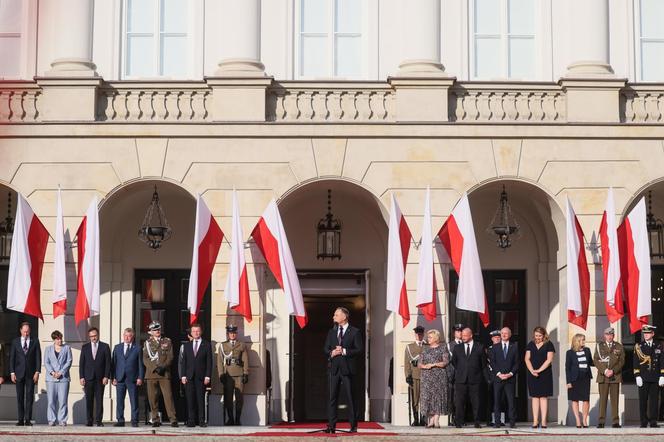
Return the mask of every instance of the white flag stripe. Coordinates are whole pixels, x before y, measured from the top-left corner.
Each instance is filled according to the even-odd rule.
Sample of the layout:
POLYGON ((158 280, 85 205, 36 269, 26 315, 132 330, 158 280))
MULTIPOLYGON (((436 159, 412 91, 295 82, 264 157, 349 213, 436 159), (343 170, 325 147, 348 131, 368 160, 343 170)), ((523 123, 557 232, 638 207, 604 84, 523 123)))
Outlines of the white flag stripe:
POLYGON ((24 311, 31 285, 31 259, 28 244, 28 236, 30 227, 34 213, 25 199, 21 194, 17 194, 17 204, 10 256, 9 276, 7 294, 7 307, 13 310, 22 312, 24 311))
POLYGON ((388 249, 387 278, 386 290, 387 294, 386 305, 388 311, 399 313, 400 297, 405 275, 400 237, 400 225, 402 214, 393 192, 391 199, 391 205, 389 218, 388 249))
POLYGON ((87 222, 86 227, 85 256, 83 264, 83 282, 88 299, 88 303, 90 310, 90 317, 98 315, 100 311, 100 279, 99 230, 98 203, 96 195, 90 204, 86 213, 87 222))
POLYGON ((645 200, 643 197, 630 213, 628 217, 632 231, 632 236, 634 244, 634 255, 639 271, 638 298, 636 316, 639 317, 651 315, 651 278, 650 255, 646 219, 646 207, 645 200))
POLYGON ((53 282, 53 304, 66 299, 67 295, 66 276, 65 247, 63 217, 63 213, 60 188, 58 189, 56 215, 55 240, 54 265, 53 282))
POLYGON ((458 291, 457 289, 456 307, 462 309, 482 313, 486 310, 483 279, 476 239, 467 193, 464 192, 463 196, 453 211, 452 215, 463 238, 463 252, 461 260, 458 291))
POLYGON ((232 224, 231 253, 231 259, 229 272, 226 283, 225 290, 225 298, 231 308, 239 305, 240 299, 240 280, 242 272, 245 266, 244 248, 243 241, 243 235, 239 212, 239 208, 236 191, 234 189, 233 193, 232 224))
POLYGON ((605 292, 607 301, 611 306, 615 307, 615 296, 620 280, 620 262, 617 232, 617 228, 615 216, 615 204, 614 200, 613 189, 609 187, 606 204, 606 219, 608 243, 608 248, 610 252, 610 258, 608 263, 604 262, 603 264, 608 266, 607 280, 605 284, 605 292))
POLYGON ((424 216, 422 224, 422 233, 420 245, 420 256, 418 272, 416 299, 416 305, 420 305, 429 303, 433 301, 433 292, 434 288, 433 280, 434 276, 433 269, 433 243, 431 229, 430 190, 428 186, 425 198, 424 216))
POLYGON ((576 316, 580 316, 583 311, 578 267, 579 253, 583 253, 583 245, 580 243, 575 224, 576 216, 569 200, 567 198, 566 211, 566 227, 567 249, 566 257, 567 259, 567 301, 568 305, 567 309, 573 311, 576 316))

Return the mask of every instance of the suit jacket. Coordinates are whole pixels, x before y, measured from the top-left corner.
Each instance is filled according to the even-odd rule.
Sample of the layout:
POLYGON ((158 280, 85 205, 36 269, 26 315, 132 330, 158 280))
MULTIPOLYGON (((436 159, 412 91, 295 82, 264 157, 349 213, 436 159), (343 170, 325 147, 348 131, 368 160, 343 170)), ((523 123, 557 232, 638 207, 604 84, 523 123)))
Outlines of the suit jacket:
POLYGON ((341 346, 345 351, 345 355, 341 355, 331 358, 330 355, 331 351, 335 349, 338 344, 338 325, 329 330, 325 343, 324 352, 328 359, 328 369, 332 375, 340 374, 346 376, 356 374, 356 358, 361 355, 363 348, 363 344, 359 330, 349 324, 342 338, 341 346))
POLYGON ((71 349, 68 345, 63 345, 58 356, 56 358, 54 345, 49 345, 44 352, 44 363, 46 370, 46 382, 53 382, 66 383, 70 382, 70 370, 73 359, 71 349), (60 372, 63 376, 58 379, 54 378, 51 374, 53 372, 60 372))
POLYGON ((506 357, 503 351, 503 343, 501 342, 490 347, 488 352, 490 369, 489 374, 491 376, 492 382, 497 383, 503 382, 507 383, 516 383, 516 377, 519 367, 519 355, 517 342, 509 342, 508 350, 506 357), (512 372, 513 376, 504 381, 497 376, 499 374, 508 374, 512 372))
POLYGON ((193 346, 195 341, 186 342, 183 346, 183 351, 184 355, 182 359, 182 365, 180 375, 182 377, 186 377, 188 381, 194 379, 202 381, 205 377, 212 378, 212 348, 210 342, 201 339, 197 353, 194 356, 193 346))
POLYGON ((10 373, 15 373, 17 380, 21 380, 28 376, 31 377, 36 373, 41 371, 41 348, 38 340, 29 336, 28 349, 27 353, 24 353, 21 344, 21 337, 13 338, 12 347, 10 351, 10 373))
POLYGON ((100 381, 104 378, 111 378, 111 354, 109 345, 100 341, 98 344, 96 358, 93 359, 92 350, 92 346, 90 342, 83 345, 81 351, 79 361, 79 377, 87 381, 91 381, 95 380, 100 381))
POLYGON ((118 381, 116 382, 136 383, 137 379, 144 379, 144 366, 142 360, 141 348, 133 342, 125 355, 124 351, 125 343, 123 342, 115 346, 112 353, 111 364, 111 379, 118 381))
POLYGON ((471 353, 467 357, 465 354, 466 345, 457 344, 454 348, 452 358, 452 363, 455 368, 455 384, 479 384, 486 380, 486 356, 483 345, 474 340, 471 353))
POLYGON ((595 349, 593 360, 594 364, 597 368, 597 383, 622 383, 622 371, 625 361, 625 352, 623 346, 619 343, 614 341, 612 346, 610 349, 604 340, 603 342, 598 343, 595 349), (604 373, 608 368, 614 371, 612 378, 607 378, 604 373))
MULTIPOLYGON (((575 351, 573 349, 569 349, 566 353, 565 371, 566 373, 566 383, 570 384, 574 382, 578 379, 579 373, 580 371, 578 358, 575 351)), ((586 359, 590 376, 592 379, 592 372, 589 368, 594 365, 590 350, 588 347, 584 347, 583 350, 585 354, 586 359)))

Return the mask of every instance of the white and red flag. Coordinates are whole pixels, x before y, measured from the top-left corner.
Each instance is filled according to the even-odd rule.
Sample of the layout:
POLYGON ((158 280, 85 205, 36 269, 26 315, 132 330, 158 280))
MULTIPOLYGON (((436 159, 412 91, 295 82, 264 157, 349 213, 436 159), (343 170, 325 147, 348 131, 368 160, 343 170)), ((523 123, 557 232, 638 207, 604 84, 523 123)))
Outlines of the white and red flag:
POLYGON ((387 279, 386 290, 386 304, 387 310, 401 315, 403 328, 407 325, 410 320, 405 274, 406 268, 412 236, 411 232, 401 211, 394 195, 392 194, 390 215, 389 222, 388 245, 387 279))
POLYGON ((190 313, 190 325, 197 322, 204 296, 211 279, 212 273, 224 235, 218 224, 212 215, 209 209, 200 195, 198 195, 197 199, 192 261, 188 291, 188 301, 187 305, 190 313))
POLYGON ((52 306, 53 310, 53 318, 66 314, 67 287, 66 280, 65 247, 64 233, 63 212, 61 198, 61 191, 58 189, 57 199, 55 237, 54 265, 53 282, 52 306))
POLYGON ((40 297, 41 290, 41 278, 45 253, 49 236, 48 232, 21 194, 17 194, 17 205, 10 257, 7 297, 7 307, 12 310, 43 319, 40 297))
POLYGON ((457 274, 459 279, 456 297, 456 307, 464 310, 477 312, 484 327, 488 327, 490 323, 488 305, 485 293, 482 273, 472 217, 467 195, 465 192, 439 231, 438 236, 457 274))
POLYGON ((571 202, 567 198, 566 211, 567 261, 567 305, 568 321, 586 330, 587 323, 590 294, 590 277, 585 252, 585 246, 583 231, 572 207, 571 202))
POLYGON ((416 304, 424 316, 427 321, 433 321, 436 316, 436 284, 434 270, 432 232, 430 202, 430 190, 428 186, 427 189, 425 199, 424 215, 422 225, 422 235, 420 245, 420 255, 418 271, 418 279, 416 297, 416 304))
POLYGON ((295 316, 300 328, 304 328, 308 320, 305 309, 300 285, 291 252, 276 201, 271 200, 251 234, 257 246, 264 257, 269 268, 277 281, 284 291, 289 314, 295 316))
POLYGON ((250 323, 252 318, 246 263, 244 253, 244 248, 242 228, 240 220, 239 208, 236 191, 233 190, 232 228, 231 249, 231 259, 229 272, 227 278, 225 290, 225 298, 231 308, 239 313, 250 323))
POLYGON ((625 218, 618 229, 618 238, 620 258, 621 276, 623 291, 627 298, 627 307, 631 333, 638 331, 643 324, 648 324, 648 318, 651 314, 651 276, 649 242, 647 230, 645 198, 642 198, 639 202, 625 218))
POLYGON ((601 247, 603 277, 605 296, 605 307, 609 322, 613 323, 621 319, 624 315, 620 262, 620 257, 618 243, 617 227, 615 220, 615 206, 613 193, 613 189, 609 188, 605 209, 601 222, 599 231, 601 247))
POLYGON ((82 321, 99 314, 100 308, 100 262, 98 200, 96 195, 91 202, 77 232, 78 266, 77 295, 75 307, 75 320, 76 326, 82 321))

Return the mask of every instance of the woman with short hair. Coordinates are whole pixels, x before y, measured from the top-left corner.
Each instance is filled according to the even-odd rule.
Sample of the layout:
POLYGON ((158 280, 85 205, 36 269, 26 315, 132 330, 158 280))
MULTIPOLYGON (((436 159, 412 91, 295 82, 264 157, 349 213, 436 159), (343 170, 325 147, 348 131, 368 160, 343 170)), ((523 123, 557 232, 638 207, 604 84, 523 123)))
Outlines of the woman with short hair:
POLYGON ((590 350, 585 345, 585 335, 581 334, 575 334, 572 339, 571 348, 567 351, 565 367, 568 398, 572 403, 572 408, 575 418, 577 428, 588 428, 588 423, 589 407, 590 387, 592 376, 590 367, 594 365, 590 350), (579 412, 580 407, 582 411, 582 417, 579 412))
POLYGON ((63 345, 63 336, 60 331, 56 330, 50 335, 53 340, 53 345, 46 347, 44 354, 44 364, 46 368, 46 380, 48 404, 47 409, 47 418, 50 426, 58 424, 62 426, 66 426, 68 414, 68 395, 70 383, 70 376, 69 371, 72 364, 72 355, 71 348, 67 345, 63 345))
POLYGON ((533 423, 532 428, 547 428, 548 397, 553 396, 553 389, 552 366, 555 350, 553 345, 549 340, 546 330, 542 326, 534 327, 533 334, 533 340, 526 345, 525 364, 528 370, 527 377, 528 392, 531 397, 531 402, 533 418, 533 423))
POLYGON ((441 333, 437 330, 433 329, 426 332, 427 340, 429 345, 424 347, 420 359, 419 366, 421 370, 421 375, 420 412, 427 417, 427 428, 440 428, 439 419, 440 415, 445 415, 449 414, 448 400, 448 381, 446 368, 450 360, 449 352, 446 343, 441 341, 441 333))

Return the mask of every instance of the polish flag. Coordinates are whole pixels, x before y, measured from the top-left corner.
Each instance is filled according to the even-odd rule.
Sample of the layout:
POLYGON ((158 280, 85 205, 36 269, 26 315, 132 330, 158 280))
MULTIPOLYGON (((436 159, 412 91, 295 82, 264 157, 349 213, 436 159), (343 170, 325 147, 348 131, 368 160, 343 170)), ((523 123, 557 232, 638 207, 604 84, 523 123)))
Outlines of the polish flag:
POLYGON ((613 194, 613 189, 609 188, 606 204, 599 231, 601 245, 602 265, 605 296, 605 307, 609 322, 613 323, 619 320, 624 316, 624 312, 620 264, 620 257, 618 243, 617 229, 615 221, 615 206, 613 194))
POLYGON ((485 293, 482 272, 471 213, 467 195, 465 192, 439 231, 438 236, 459 278, 456 300, 456 307, 460 309, 477 312, 484 327, 488 327, 490 323, 488 305, 485 293))
POLYGON ((401 212, 398 204, 393 193, 392 195, 389 223, 388 246, 387 280, 386 289, 387 300, 386 302, 387 310, 397 313, 402 317, 402 324, 404 328, 410 320, 405 273, 412 235, 405 219, 401 212))
POLYGON ((213 270, 216 260, 224 235, 209 209, 200 195, 198 195, 197 199, 192 261, 188 292, 188 307, 190 314, 190 325, 197 322, 204 295, 210 282, 213 270))
POLYGON ((266 261, 276 280, 284 291, 289 314, 295 316, 300 328, 304 328, 308 320, 305 309, 300 285, 291 252, 276 201, 272 199, 268 205, 252 232, 251 235, 266 261))
POLYGON ((433 248, 430 202, 430 190, 427 186, 425 201, 424 216, 422 226, 422 235, 420 245, 420 255, 418 273, 418 282, 416 296, 417 307, 420 309, 427 321, 433 321, 436 317, 436 284, 434 271, 433 248))
POLYGON ((252 316, 248 283, 246 264, 244 253, 244 249, 242 228, 240 220, 239 208, 236 191, 234 189, 233 195, 232 230, 231 246, 232 250, 229 273, 227 277, 225 292, 225 298, 231 308, 241 314, 248 322, 252 322, 252 316))
POLYGON ((583 232, 570 202, 567 198, 566 212, 567 260, 567 306, 568 321, 586 330, 587 323, 588 310, 590 295, 590 277, 584 247, 584 237, 583 232))
POLYGON ((76 326, 82 321, 99 314, 100 308, 100 269, 99 246, 99 233, 98 200, 96 195, 91 202, 77 232, 78 264, 78 272, 77 295, 75 309, 75 320, 76 326))
POLYGON ((21 194, 17 194, 17 206, 10 258, 7 294, 7 307, 12 310, 43 319, 40 298, 41 278, 44 259, 49 236, 48 232, 21 194))
POLYGON ((63 212, 61 198, 61 191, 58 189, 57 199, 55 241, 54 264, 52 305, 53 303, 53 318, 66 314, 66 302, 67 294, 66 277, 65 254, 64 226, 63 223, 63 212))
POLYGON ((626 217, 618 229, 618 239, 620 258, 622 288, 627 298, 627 307, 631 333, 637 332, 643 324, 648 324, 648 317, 651 313, 651 277, 649 245, 646 220, 646 209, 645 200, 643 197, 626 217))

